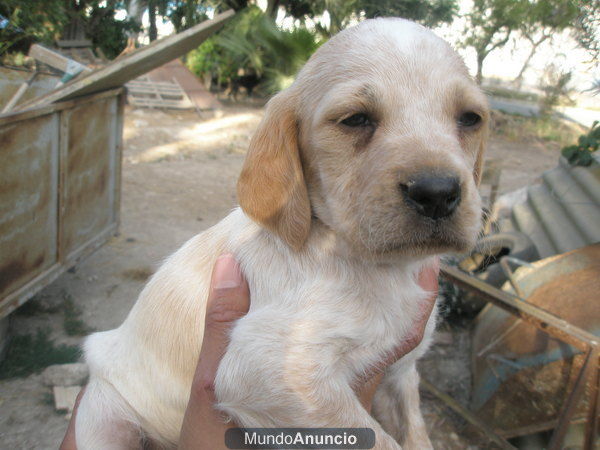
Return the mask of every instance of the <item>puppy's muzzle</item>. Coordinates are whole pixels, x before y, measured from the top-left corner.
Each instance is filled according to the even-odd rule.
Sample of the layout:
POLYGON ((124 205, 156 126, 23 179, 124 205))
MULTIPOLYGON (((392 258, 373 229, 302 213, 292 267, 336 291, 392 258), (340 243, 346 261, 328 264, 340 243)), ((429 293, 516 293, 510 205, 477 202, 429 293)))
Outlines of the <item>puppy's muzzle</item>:
POLYGON ((436 220, 449 216, 455 211, 461 200, 461 189, 459 179, 453 176, 421 175, 405 184, 400 184, 400 188, 408 205, 414 209, 420 215, 436 220))

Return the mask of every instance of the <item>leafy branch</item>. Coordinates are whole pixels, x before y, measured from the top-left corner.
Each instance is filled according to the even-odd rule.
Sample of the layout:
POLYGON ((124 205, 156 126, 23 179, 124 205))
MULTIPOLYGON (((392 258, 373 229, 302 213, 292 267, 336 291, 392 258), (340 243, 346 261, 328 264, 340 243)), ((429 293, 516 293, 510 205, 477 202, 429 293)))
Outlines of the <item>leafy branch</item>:
POLYGON ((600 130, 599 121, 594 121, 588 133, 580 136, 577 144, 569 146, 563 148, 561 152, 571 165, 582 166, 589 166, 593 161, 592 153, 598 150, 600 143, 600 130))

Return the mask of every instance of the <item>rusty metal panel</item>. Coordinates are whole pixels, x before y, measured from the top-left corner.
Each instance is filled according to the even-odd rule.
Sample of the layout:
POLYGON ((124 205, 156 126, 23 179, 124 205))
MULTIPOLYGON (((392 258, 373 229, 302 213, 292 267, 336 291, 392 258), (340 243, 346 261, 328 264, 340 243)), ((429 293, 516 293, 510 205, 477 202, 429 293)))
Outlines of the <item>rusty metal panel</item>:
POLYGON ((57 237, 58 131, 59 123, 57 114, 50 114, 29 120, 26 127, 19 122, 0 125, 0 215, 0 300, 50 267, 56 262, 57 248, 57 237))
POLYGON ((81 105, 62 112, 61 125, 61 151, 64 163, 64 175, 62 179, 61 210, 60 259, 70 260, 74 255, 114 222, 115 218, 115 194, 114 190, 116 161, 117 99, 113 97, 81 105))
POLYGON ((0 238, 0 318, 9 314, 69 268, 104 244, 117 231, 119 216, 123 113, 125 96, 122 88, 18 113, 0 116, 0 238))

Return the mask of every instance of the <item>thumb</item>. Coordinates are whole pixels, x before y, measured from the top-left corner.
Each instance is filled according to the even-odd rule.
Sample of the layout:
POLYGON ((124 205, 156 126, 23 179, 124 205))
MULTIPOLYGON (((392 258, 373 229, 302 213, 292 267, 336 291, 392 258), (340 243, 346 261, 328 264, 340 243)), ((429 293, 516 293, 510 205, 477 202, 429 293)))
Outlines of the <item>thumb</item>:
POLYGON ((250 302, 248 285, 242 274, 240 266, 232 254, 224 254, 218 258, 213 269, 205 317, 204 336, 196 373, 196 376, 205 388, 210 390, 213 384, 217 369, 221 359, 226 350, 229 339, 229 332, 234 323, 248 312, 250 302))
POLYGON ((213 269, 210 288, 207 304, 205 321, 207 326, 227 332, 233 323, 248 312, 249 306, 249 291, 247 283, 243 276, 240 266, 232 254, 227 253, 220 256, 217 260, 213 269))

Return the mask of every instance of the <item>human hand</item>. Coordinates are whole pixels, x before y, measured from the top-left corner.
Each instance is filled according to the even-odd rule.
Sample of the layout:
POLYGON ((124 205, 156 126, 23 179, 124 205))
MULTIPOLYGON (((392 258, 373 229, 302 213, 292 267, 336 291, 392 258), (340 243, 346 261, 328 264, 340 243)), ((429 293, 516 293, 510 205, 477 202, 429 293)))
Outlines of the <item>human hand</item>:
MULTIPOLYGON (((180 436, 179 447, 183 449, 214 450, 225 449, 224 436, 227 429, 235 426, 232 422, 227 423, 215 408, 214 380, 218 366, 228 344, 228 334, 234 323, 248 312, 250 301, 250 291, 239 266, 233 255, 226 254, 219 257, 213 269, 205 319, 204 337, 180 436)), ((438 286, 439 260, 422 271, 419 276, 419 286, 432 294, 422 304, 421 315, 416 321, 411 333, 407 338, 368 378, 357 384, 355 390, 365 408, 370 411, 373 397, 383 375, 384 369, 411 351, 421 342, 427 322, 435 304, 438 286)), ((78 401, 60 450, 76 450, 75 437, 75 419, 78 401)), ((83 395, 83 388, 77 399, 83 395)))
POLYGON ((205 318, 204 335, 200 354, 194 377, 189 401, 185 414, 179 441, 179 449, 214 450, 225 449, 224 435, 227 429, 236 426, 231 422, 227 424, 215 408, 214 381, 219 364, 228 344, 228 334, 234 323, 248 312, 250 301, 250 294, 248 285, 235 258, 230 254, 224 254, 218 258, 213 269, 205 318))
MULTIPOLYGON (((246 314, 249 308, 250 296, 248 286, 241 273, 240 267, 232 255, 226 254, 218 258, 213 270, 205 318, 204 336, 180 436, 179 447, 185 449, 201 449, 214 450, 225 449, 224 432, 234 424, 227 424, 213 406, 215 402, 214 391, 214 380, 218 366, 228 344, 228 334, 235 321, 246 314)), ((84 387, 79 395, 65 436, 60 448, 62 450, 77 450, 75 435, 75 419, 79 402, 85 389, 84 387)))
POLYGON ((74 407, 68 427, 66 433, 60 446, 60 450, 77 450, 76 441, 75 428, 76 416, 80 401, 85 391, 85 387, 83 387, 77 396, 74 407))

